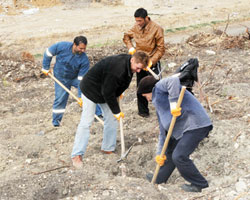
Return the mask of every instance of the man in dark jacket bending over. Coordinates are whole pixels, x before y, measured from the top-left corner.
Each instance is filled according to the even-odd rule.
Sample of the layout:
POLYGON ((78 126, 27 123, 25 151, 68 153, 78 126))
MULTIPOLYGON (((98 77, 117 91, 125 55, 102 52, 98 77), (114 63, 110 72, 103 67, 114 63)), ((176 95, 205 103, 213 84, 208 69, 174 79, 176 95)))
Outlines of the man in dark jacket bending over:
POLYGON ((148 55, 146 53, 138 51, 133 56, 125 54, 110 56, 101 60, 90 69, 81 81, 80 86, 82 93, 82 100, 83 100, 81 120, 76 132, 75 140, 71 156, 73 164, 77 169, 83 167, 82 158, 86 150, 90 133, 89 129, 94 119, 96 104, 99 104, 102 110, 104 117, 104 123, 103 138, 101 150, 107 154, 111 153, 115 150, 116 144, 117 125, 118 126, 117 120, 124 116, 120 109, 117 99, 129 86, 132 79, 133 73, 139 72, 148 65, 149 59, 148 55))

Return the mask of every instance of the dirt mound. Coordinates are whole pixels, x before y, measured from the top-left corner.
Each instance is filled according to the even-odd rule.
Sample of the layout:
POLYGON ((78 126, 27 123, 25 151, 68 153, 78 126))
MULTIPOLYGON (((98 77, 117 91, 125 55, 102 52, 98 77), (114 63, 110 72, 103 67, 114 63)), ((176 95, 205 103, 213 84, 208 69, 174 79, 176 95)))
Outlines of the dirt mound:
MULTIPOLYGON (((250 94, 248 93, 250 70, 247 64, 250 50, 237 48, 217 51, 218 46, 214 46, 209 50, 214 50, 215 55, 208 54, 204 48, 191 46, 187 43, 169 46, 168 53, 168 61, 178 63, 174 68, 169 68, 163 73, 163 77, 167 76, 190 57, 197 57, 200 63, 199 72, 200 85, 196 84, 194 88, 195 94, 206 108, 213 121, 214 128, 209 137, 202 142, 192 157, 204 176, 209 180, 211 186, 200 194, 190 194, 184 193, 179 189, 179 185, 184 182, 176 170, 167 184, 154 187, 145 181, 145 173, 156 169, 154 160, 158 131, 157 118, 154 112, 154 108, 150 104, 151 117, 146 121, 137 115, 135 90, 136 84, 134 79, 125 94, 123 102, 123 109, 125 114, 124 127, 126 149, 135 144, 125 161, 121 163, 116 162, 120 157, 121 146, 119 135, 115 154, 109 155, 101 154, 100 147, 102 136, 102 126, 98 123, 93 123, 88 149, 84 158, 84 169, 80 171, 74 170, 71 166, 70 157, 75 131, 80 118, 81 110, 73 99, 69 100, 66 113, 62 122, 62 127, 57 129, 51 126, 51 108, 54 90, 52 80, 48 78, 40 78, 40 64, 34 63, 28 53, 18 60, 12 60, 8 57, 1 56, 1 92, 0 99, 2 103, 0 107, 2 120, 0 124, 1 130, 0 139, 4 142, 0 146, 3 158, 0 163, 0 170, 1 174, 0 189, 1 199, 69 199, 73 198, 86 199, 202 199, 218 199, 232 200, 241 196, 243 200, 249 198, 245 188, 250 187, 249 170, 249 161, 245 152, 249 147, 249 137, 250 107, 249 100, 250 94), (173 54, 173 49, 178 49, 181 54, 173 54), (34 73, 34 77, 28 77, 34 73), (234 62, 237 56, 238 61, 234 62), (26 77, 21 79, 16 77, 26 77)), ((92 64, 105 56, 125 52, 124 46, 118 46, 91 49, 88 54, 92 64)))

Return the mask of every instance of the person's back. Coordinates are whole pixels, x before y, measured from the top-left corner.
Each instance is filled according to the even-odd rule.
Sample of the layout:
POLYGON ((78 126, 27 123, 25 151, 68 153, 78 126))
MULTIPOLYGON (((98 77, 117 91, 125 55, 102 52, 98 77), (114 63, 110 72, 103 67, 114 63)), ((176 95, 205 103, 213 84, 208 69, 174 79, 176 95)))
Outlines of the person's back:
POLYGON ((80 84, 81 92, 87 97, 96 103, 104 103, 106 100, 104 96, 109 93, 113 93, 114 88, 117 88, 116 97, 120 96, 122 92, 119 88, 124 88, 124 91, 128 87, 131 81, 132 77, 132 73, 130 69, 130 63, 131 55, 125 54, 119 54, 121 55, 110 56, 100 61, 94 65, 84 77, 80 84), (120 67, 124 65, 126 67, 120 67))

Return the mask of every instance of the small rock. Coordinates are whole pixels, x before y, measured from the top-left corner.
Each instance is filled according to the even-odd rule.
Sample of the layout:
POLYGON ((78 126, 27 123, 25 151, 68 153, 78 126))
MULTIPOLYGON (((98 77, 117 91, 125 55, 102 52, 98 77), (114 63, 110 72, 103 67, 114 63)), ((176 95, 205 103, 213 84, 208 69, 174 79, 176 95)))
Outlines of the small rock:
POLYGON ((176 66, 176 63, 172 62, 167 65, 169 66, 167 67, 172 68, 176 66))
POLYGON ((26 159, 25 163, 26 162, 28 164, 30 164, 32 160, 30 159, 26 159))
POLYGON ((238 143, 235 143, 234 146, 235 149, 238 149, 239 145, 238 143))
POLYGON ((44 135, 45 132, 43 131, 41 131, 36 134, 40 136, 44 135))
POLYGON ((215 198, 214 196, 214 200, 220 200, 220 196, 216 196, 215 198))
POLYGON ((63 190, 63 195, 67 196, 66 195, 68 194, 68 190, 66 189, 63 190))
POLYGON ((238 192, 243 192, 247 190, 247 186, 245 182, 241 180, 242 181, 240 181, 235 184, 236 190, 238 192))
POLYGON ((103 191, 102 195, 105 196, 109 196, 110 195, 109 191, 105 190, 106 191, 103 191))
POLYGON ((215 55, 217 53, 213 52, 215 51, 209 50, 204 51, 209 55, 215 55))
POLYGON ((20 70, 25 71, 26 69, 25 65, 23 64, 20 66, 20 70))
POLYGON ((235 191, 230 191, 232 192, 228 192, 227 195, 228 197, 232 197, 237 195, 237 192, 235 191))

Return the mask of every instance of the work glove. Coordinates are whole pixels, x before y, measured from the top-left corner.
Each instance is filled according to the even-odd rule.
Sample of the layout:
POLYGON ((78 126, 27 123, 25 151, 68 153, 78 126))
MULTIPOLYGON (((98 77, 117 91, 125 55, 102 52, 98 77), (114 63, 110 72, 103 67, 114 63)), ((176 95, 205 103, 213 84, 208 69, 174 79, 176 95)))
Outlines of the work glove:
POLYGON ((124 93, 122 93, 119 97, 119 99, 123 99, 124 95, 124 93))
POLYGON ((147 69, 152 67, 152 61, 150 59, 146 68, 143 68, 144 71, 150 71, 147 69))
POLYGON ((129 54, 132 55, 136 52, 136 49, 133 47, 132 46, 129 50, 129 54))
POLYGON ((163 166, 166 159, 167 159, 165 154, 162 158, 160 155, 157 155, 155 158, 156 163, 160 165, 161 166, 163 166))
POLYGON ((50 73, 51 72, 50 68, 49 70, 47 70, 43 68, 42 69, 42 73, 46 75, 47 77, 49 72, 50 73))
POLYGON ((125 113, 121 112, 117 114, 114 114, 114 117, 119 121, 121 117, 124 118, 124 114, 125 113))
POLYGON ((80 105, 81 108, 83 103, 83 102, 81 98, 79 96, 78 100, 78 104, 80 105))
POLYGON ((176 117, 180 116, 181 114, 181 107, 177 108, 171 110, 171 114, 176 117))
POLYGON ((177 108, 177 103, 175 102, 170 102, 170 104, 171 114, 176 117, 177 117, 181 115, 181 107, 177 108))

